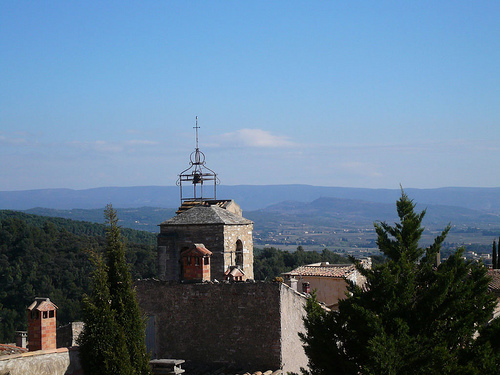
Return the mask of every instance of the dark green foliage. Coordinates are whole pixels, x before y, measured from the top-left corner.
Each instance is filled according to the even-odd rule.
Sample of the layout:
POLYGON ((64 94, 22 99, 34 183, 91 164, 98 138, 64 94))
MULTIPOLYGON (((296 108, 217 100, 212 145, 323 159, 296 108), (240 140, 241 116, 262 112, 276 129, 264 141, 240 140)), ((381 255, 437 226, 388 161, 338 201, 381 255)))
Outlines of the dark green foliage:
POLYGON ((127 348, 125 334, 115 317, 116 313, 112 310, 107 267, 100 255, 93 253, 92 255, 95 268, 92 275, 92 286, 90 296, 85 295, 83 299, 83 312, 85 324, 85 328, 79 338, 79 351, 80 361, 85 374, 102 375, 122 374, 129 375, 134 374, 127 348))
POLYGON ((495 269, 499 269, 500 267, 500 239, 499 237, 498 246, 496 259, 496 263, 494 263, 493 268, 495 269))
MULTIPOLYGON (((25 309, 37 297, 49 297, 59 308, 57 314, 57 325, 63 325, 73 321, 81 320, 81 299, 83 294, 89 292, 89 278, 91 266, 87 252, 91 247, 96 249, 105 247, 104 225, 79 222, 28 215, 13 211, 0 211, 0 342, 13 342, 15 330, 26 330, 27 324, 25 309)), ((139 244, 128 240, 126 254, 127 260, 132 266, 133 278, 149 278, 156 275, 156 253, 154 247, 147 242, 139 244)), ((140 238, 141 234, 130 237, 140 238)))
POLYGON ((328 262, 332 264, 343 263, 351 263, 348 259, 337 254, 325 248, 321 253, 313 251, 304 251, 300 245, 295 252, 291 252, 285 251, 271 247, 262 249, 254 248, 254 276, 256 280, 269 280, 302 265, 321 262, 328 262))
POLYGON ((108 281, 111 304, 111 308, 115 315, 116 322, 123 332, 126 342, 128 353, 134 374, 149 374, 149 356, 146 351, 145 342, 145 323, 138 304, 136 298, 128 265, 125 258, 125 247, 120 236, 120 229, 117 216, 111 205, 108 205, 105 211, 105 217, 109 224, 107 233, 106 260, 108 268, 108 281))
POLYGON ((358 270, 368 279, 364 289, 351 283, 348 288, 351 296, 339 302, 339 311, 325 312, 312 299, 307 305, 306 334, 301 336, 309 361, 309 374, 469 374, 496 374, 498 369, 498 342, 489 340, 498 332, 498 322, 483 330, 492 315, 495 299, 488 291, 488 280, 483 264, 463 260, 460 250, 436 267, 436 257, 448 231, 447 227, 428 248, 420 248, 418 243, 423 230, 421 223, 426 211, 419 214, 414 213, 414 204, 404 193, 396 205, 400 222, 392 226, 384 222, 375 224, 379 248, 387 257, 387 261, 376 266, 371 270, 365 270, 357 263, 358 270), (479 328, 481 340, 475 340, 474 335, 479 328))
MULTIPOLYGON (((495 239, 493 242, 492 249, 492 267, 493 269, 497 269, 497 247, 495 239)), ((500 239, 498 240, 500 241, 500 239)), ((500 242, 499 243, 500 246, 500 242)))

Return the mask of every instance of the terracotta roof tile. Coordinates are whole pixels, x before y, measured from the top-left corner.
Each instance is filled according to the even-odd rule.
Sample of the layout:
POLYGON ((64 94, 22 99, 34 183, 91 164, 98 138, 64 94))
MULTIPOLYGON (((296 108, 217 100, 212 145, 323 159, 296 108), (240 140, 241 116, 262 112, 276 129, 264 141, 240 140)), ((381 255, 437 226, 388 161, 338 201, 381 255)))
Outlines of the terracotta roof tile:
POLYGON ((496 294, 500 294, 500 269, 490 269, 492 270, 488 270, 488 274, 492 279, 489 284, 489 290, 495 293, 496 294))
POLYGON ((212 252, 207 249, 204 245, 205 244, 194 244, 191 247, 185 250, 181 253, 181 256, 208 256, 212 255, 212 252))
POLYGON ((0 344, 0 356, 3 355, 7 355, 24 353, 28 351, 26 348, 16 347, 18 346, 5 344, 0 344))
POLYGON ((355 270, 355 266, 351 264, 331 264, 317 263, 313 264, 301 266, 289 272, 282 274, 289 276, 310 276, 329 277, 338 278, 347 277, 351 275, 355 270))
POLYGON ((59 308, 52 302, 51 302, 49 298, 37 297, 36 297, 34 302, 26 309, 31 311, 31 310, 35 309, 39 311, 47 311, 57 309, 59 308))

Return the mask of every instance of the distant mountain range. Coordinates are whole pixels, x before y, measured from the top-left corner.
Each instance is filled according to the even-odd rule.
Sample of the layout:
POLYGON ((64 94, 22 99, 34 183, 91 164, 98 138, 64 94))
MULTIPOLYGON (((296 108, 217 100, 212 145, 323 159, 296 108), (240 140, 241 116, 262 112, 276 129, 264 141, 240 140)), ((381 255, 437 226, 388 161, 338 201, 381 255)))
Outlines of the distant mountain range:
MULTIPOLYGON (((401 194, 400 189, 388 190, 336 188, 329 188, 301 185, 283 185, 279 186, 240 186, 220 187, 220 196, 231 197, 243 207, 245 217, 254 221, 256 234, 265 238, 276 237, 280 233, 322 232, 368 228, 373 229, 373 222, 380 221, 393 222, 397 220, 395 203, 401 194), (338 195, 333 197, 325 194, 338 195)), ((156 233, 161 222, 174 216, 179 203, 178 196, 174 197, 175 187, 136 187, 134 188, 106 188, 83 190, 38 190, 27 192, 0 192, 0 208, 22 210, 28 213, 39 215, 102 223, 103 219, 103 207, 111 201, 117 210, 121 225, 127 228, 138 229, 156 233)), ((500 189, 466 188, 445 188, 441 189, 406 189, 407 194, 417 202, 417 211, 427 209, 424 225, 429 228, 437 229, 442 228, 450 222, 456 230, 468 230, 474 228, 495 233, 500 230, 500 189)))
MULTIPOLYGON (((151 207, 174 208, 179 206, 180 200, 178 187, 172 186, 161 187, 156 186, 146 186, 142 187, 107 187, 81 190, 63 189, 46 189, 22 191, 0 191, 0 209, 26 210, 37 207, 66 210, 73 209, 100 209, 111 202, 115 208, 137 208, 147 206, 151 207)), ((262 209, 281 202, 290 201, 306 203, 315 201, 320 198, 332 198, 379 203, 389 203, 394 204, 401 194, 400 189, 381 189, 326 187, 303 185, 245 185, 227 186, 218 186, 217 197, 221 199, 233 199, 241 206, 244 211, 252 211, 262 209)), ((452 206, 496 214, 500 214, 500 188, 468 188, 450 187, 434 189, 417 189, 409 188, 404 191, 422 207, 433 205, 452 206)))

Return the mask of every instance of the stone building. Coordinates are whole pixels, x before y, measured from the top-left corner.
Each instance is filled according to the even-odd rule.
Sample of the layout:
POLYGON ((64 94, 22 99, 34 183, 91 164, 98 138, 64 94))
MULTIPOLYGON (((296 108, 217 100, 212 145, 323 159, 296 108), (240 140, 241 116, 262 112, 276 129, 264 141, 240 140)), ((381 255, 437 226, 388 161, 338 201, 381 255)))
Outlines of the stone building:
POLYGON ((139 305, 148 317, 146 332, 146 343, 154 358, 176 358, 194 364, 224 364, 248 370, 268 369, 300 372, 300 367, 307 367, 307 359, 298 334, 304 331, 303 320, 306 297, 281 282, 253 282, 253 222, 244 218, 240 207, 232 200, 220 200, 216 198, 217 175, 205 166, 203 154, 198 150, 198 141, 196 149, 191 156, 191 166, 179 175, 181 204, 175 216, 161 223, 158 238, 158 260, 159 280, 143 280, 136 283, 139 305), (207 188, 207 183, 213 183, 213 190, 207 188))
MULTIPOLYGON (((159 276, 160 280, 181 280, 184 273, 180 255, 195 244, 201 244, 212 253, 210 260, 210 269, 211 279, 223 280, 225 273, 233 267, 239 268, 245 276, 245 279, 253 279, 253 222, 216 204, 205 203, 181 212, 176 216, 161 223, 158 238, 158 254, 159 276)), ((233 206, 237 204, 230 201, 233 206)))
MULTIPOLYGON (((283 274, 286 283, 294 289, 299 290, 305 293, 315 290, 318 301, 323 302, 328 308, 337 309, 339 299, 345 298, 347 290, 347 279, 359 285, 363 285, 366 281, 362 275, 358 272, 353 264, 330 264, 326 262, 301 266, 289 272, 283 274)), ((371 258, 365 258, 361 260, 362 267, 371 268, 371 258)))
POLYGON ((136 282, 136 288, 139 305, 148 317, 148 327, 145 340, 152 345, 148 348, 153 354, 154 358, 172 358, 186 360, 186 364, 212 364, 227 365, 247 371, 267 369, 300 372, 300 367, 307 367, 307 359, 298 334, 304 331, 303 320, 306 297, 280 282, 188 283, 169 282, 156 280, 145 280, 136 282))
MULTIPOLYGON (((230 274, 237 274, 240 280, 253 279, 253 222, 242 217, 242 209, 232 200, 216 200, 216 190, 218 179, 216 173, 206 166, 204 154, 198 149, 198 126, 196 122, 196 148, 190 157, 190 167, 180 173, 177 183, 180 188, 180 197, 181 203, 176 216, 161 223, 158 238, 158 254, 159 276, 160 280, 175 281, 182 280, 186 272, 186 265, 181 258, 181 254, 191 248, 195 243, 203 246, 211 253, 210 260, 210 279, 222 280, 230 274), (213 184, 213 189, 208 187, 213 184)), ((189 274, 194 270, 190 267, 189 274)))

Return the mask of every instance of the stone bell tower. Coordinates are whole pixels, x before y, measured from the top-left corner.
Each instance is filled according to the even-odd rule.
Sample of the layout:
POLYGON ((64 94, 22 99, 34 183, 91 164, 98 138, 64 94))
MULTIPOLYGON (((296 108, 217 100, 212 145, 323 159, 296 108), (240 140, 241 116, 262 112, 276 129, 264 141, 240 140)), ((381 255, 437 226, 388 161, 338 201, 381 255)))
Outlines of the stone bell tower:
MULTIPOLYGON (((219 181, 216 173, 205 165, 205 155, 200 151, 198 143, 198 122, 196 116, 196 147, 190 158, 190 166, 179 174, 177 184, 180 189, 180 199, 181 203, 176 216, 161 223, 158 238, 158 259, 159 279, 164 280, 171 280, 182 281, 190 278, 185 276, 199 273, 208 274, 201 270, 197 271, 192 269, 196 264, 188 264, 181 254, 188 254, 190 249, 202 246, 211 253, 208 262, 210 266, 210 279, 223 280, 229 273, 242 275, 238 280, 253 279, 253 222, 242 217, 242 209, 234 201, 229 199, 221 200, 216 198, 216 189, 219 181), (184 269, 189 266, 190 270, 184 269)), ((200 262, 199 267, 204 266, 204 262, 200 262)))

